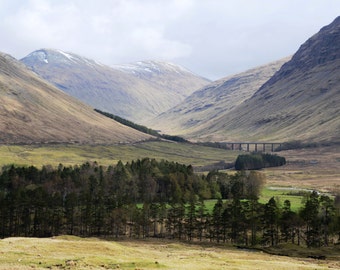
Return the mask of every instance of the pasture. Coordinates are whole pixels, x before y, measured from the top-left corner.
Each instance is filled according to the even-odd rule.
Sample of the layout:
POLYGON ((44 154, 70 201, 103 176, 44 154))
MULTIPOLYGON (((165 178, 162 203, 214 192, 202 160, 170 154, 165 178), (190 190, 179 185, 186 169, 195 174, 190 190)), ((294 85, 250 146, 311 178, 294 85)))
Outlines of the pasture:
POLYGON ((130 240, 112 241, 96 239, 85 239, 68 236, 60 236, 60 237, 40 239, 34 238, 8 238, 0 240, 0 270, 11 269, 16 270, 39 269, 143 269, 195 269, 199 270, 232 269, 305 269, 339 269, 340 265, 339 255, 333 255, 325 260, 317 260, 305 257, 291 257, 271 255, 260 251, 240 250, 231 246, 204 244, 176 242, 168 240, 130 240))

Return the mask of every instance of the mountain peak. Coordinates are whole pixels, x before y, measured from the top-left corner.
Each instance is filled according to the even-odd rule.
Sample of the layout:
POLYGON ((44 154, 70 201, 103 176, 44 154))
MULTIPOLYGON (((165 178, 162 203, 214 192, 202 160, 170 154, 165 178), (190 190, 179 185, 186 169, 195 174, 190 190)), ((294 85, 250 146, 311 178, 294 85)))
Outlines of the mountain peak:
POLYGON ((93 60, 80 56, 76 54, 55 49, 40 49, 31 53, 27 56, 20 60, 23 62, 28 66, 33 66, 37 64, 38 63, 43 64, 47 64, 54 63, 52 64, 74 65, 80 65, 85 64, 90 66, 101 65, 103 65, 93 60))
POLYGON ((265 84, 260 88, 264 88, 269 85, 273 84, 282 78, 287 76, 298 71, 306 73, 307 71, 311 70, 316 67, 327 64, 334 61, 340 59, 340 15, 330 24, 321 28, 319 32, 314 35, 301 45, 297 52, 293 55, 292 59, 282 66, 282 68, 265 84))

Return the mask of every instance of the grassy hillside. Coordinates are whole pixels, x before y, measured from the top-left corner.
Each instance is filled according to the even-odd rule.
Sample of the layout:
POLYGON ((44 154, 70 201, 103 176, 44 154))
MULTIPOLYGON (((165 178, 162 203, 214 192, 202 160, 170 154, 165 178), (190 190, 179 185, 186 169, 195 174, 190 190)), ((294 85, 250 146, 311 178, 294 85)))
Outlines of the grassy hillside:
POLYGON ((61 142, 66 143, 74 142, 95 144, 96 143, 107 143, 134 142, 148 139, 152 137, 122 125, 103 116, 98 113, 94 112, 92 108, 71 97, 40 78, 35 74, 27 69, 24 65, 8 55, 0 54, 0 144, 20 144, 61 142))
MULTIPOLYGON (((167 240, 113 241, 108 241, 96 239, 84 239, 67 236, 43 239, 31 238, 9 238, 0 240, 0 251, 6 256, 0 256, 0 269, 13 269, 17 270, 38 269, 135 269, 200 269, 204 270, 227 269, 277 269, 336 269, 340 268, 339 253, 327 251, 330 259, 321 261, 305 258, 309 255, 319 251, 310 250, 300 258, 276 256, 260 252, 253 252, 220 245, 179 243, 167 240)), ((294 254, 299 255, 297 250, 294 254)))

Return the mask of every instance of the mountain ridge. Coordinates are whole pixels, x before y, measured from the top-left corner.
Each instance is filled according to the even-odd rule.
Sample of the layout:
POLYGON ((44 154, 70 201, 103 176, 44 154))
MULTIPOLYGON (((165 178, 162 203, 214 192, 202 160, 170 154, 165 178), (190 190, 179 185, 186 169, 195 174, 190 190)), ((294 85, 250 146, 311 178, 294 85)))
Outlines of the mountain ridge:
POLYGON ((59 50, 41 49, 20 60, 40 76, 67 93, 96 108, 125 118, 142 124, 147 120, 170 108, 182 100, 192 92, 210 81, 194 74, 183 68, 173 64, 154 61, 142 61, 135 63, 112 66, 103 65, 93 60, 87 59, 72 53, 63 52, 59 50))

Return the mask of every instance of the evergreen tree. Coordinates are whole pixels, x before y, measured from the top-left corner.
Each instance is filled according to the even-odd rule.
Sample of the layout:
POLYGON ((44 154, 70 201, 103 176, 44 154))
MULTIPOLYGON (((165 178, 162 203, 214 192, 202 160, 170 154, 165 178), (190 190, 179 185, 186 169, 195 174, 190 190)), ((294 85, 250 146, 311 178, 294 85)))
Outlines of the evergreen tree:
POLYGON ((264 209, 263 222, 264 220, 264 231, 263 240, 266 242, 268 238, 271 246, 277 245, 278 243, 278 232, 279 234, 278 227, 278 222, 280 217, 279 214, 279 209, 275 200, 273 196, 265 206, 264 209))
POLYGON ((320 232, 320 226, 321 224, 319 216, 319 206, 320 208, 319 196, 317 192, 313 191, 309 196, 306 201, 305 205, 300 214, 303 220, 305 221, 306 225, 306 230, 305 232, 307 240, 307 246, 310 247, 318 247, 321 245, 320 232))
POLYGON ((222 236, 223 230, 223 210, 224 212, 223 206, 223 202, 221 198, 220 199, 219 198, 214 206, 212 216, 212 222, 211 233, 211 238, 217 241, 218 242, 220 242, 222 236))
POLYGON ((295 239, 297 233, 299 237, 299 232, 301 224, 300 218, 297 214, 297 213, 292 211, 291 208, 291 204, 289 200, 284 200, 284 205, 282 210, 282 214, 280 219, 281 233, 282 237, 286 243, 290 240, 294 245, 295 241, 295 239))
POLYGON ((335 210, 334 203, 332 199, 325 195, 321 195, 320 200, 320 210, 321 220, 322 230, 324 238, 324 243, 327 247, 329 244, 329 236, 331 228, 331 225, 335 219, 335 210))

